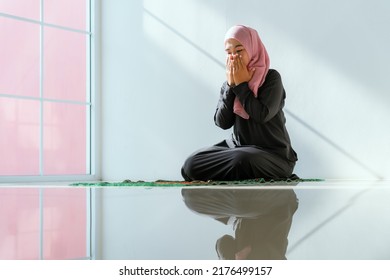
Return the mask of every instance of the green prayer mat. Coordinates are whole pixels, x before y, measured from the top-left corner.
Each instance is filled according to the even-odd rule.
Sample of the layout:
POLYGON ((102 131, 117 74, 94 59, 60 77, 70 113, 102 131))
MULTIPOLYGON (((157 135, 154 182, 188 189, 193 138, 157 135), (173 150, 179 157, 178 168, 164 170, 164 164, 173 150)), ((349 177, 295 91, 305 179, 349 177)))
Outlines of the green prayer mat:
POLYGON ((150 182, 146 181, 137 181, 125 180, 121 182, 94 182, 90 183, 84 182, 76 183, 72 183, 71 186, 111 186, 132 187, 136 186, 145 187, 175 187, 198 186, 250 186, 273 185, 292 185, 296 184, 300 182, 316 182, 325 181, 322 179, 301 179, 301 178, 274 180, 268 180, 262 178, 258 179, 243 180, 231 181, 181 181, 159 180, 150 182))

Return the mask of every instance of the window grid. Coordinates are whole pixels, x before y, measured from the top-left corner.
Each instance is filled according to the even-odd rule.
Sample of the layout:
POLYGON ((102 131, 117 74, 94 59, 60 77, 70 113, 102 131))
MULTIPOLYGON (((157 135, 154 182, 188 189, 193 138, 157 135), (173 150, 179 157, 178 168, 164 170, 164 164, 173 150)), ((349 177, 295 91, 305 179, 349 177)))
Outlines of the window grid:
POLYGON ((0 92, 0 98, 6 98, 39 101, 40 105, 39 128, 40 132, 39 155, 39 175, 25 176, 0 176, 0 182, 16 182, 39 181, 94 179, 92 160, 94 157, 92 150, 92 130, 91 126, 93 121, 92 112, 91 72, 92 56, 91 52, 92 46, 91 41, 92 37, 91 26, 92 10, 94 1, 89 1, 87 11, 86 30, 77 29, 55 24, 45 22, 44 7, 44 0, 40 0, 40 21, 1 12, 0 17, 8 18, 13 20, 40 25, 39 52, 39 97, 26 96, 15 94, 10 94, 6 92, 0 92), (50 102, 56 103, 85 106, 86 116, 86 153, 85 157, 86 165, 85 174, 75 175, 70 174, 50 175, 44 175, 44 105, 50 102), (44 81, 45 77, 44 68, 44 62, 45 56, 44 51, 45 29, 48 27, 75 33, 84 34, 86 36, 86 95, 85 102, 74 100, 66 100, 54 98, 46 98, 44 95, 44 81))

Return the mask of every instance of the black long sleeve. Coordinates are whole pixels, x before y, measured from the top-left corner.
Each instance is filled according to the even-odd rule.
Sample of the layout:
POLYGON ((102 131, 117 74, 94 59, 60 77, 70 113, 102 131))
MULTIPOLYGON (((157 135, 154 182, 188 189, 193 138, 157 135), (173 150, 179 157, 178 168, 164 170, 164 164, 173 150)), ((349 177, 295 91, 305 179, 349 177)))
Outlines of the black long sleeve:
POLYGON ((280 74, 276 70, 271 70, 264 85, 260 88, 258 94, 262 96, 260 98, 256 98, 247 83, 243 83, 233 88, 233 91, 238 98, 251 119, 255 121, 255 122, 264 123, 268 121, 274 117, 281 109, 284 104, 285 94, 281 80, 280 74))
POLYGON ((227 83, 226 81, 221 88, 220 97, 214 117, 215 124, 221 128, 223 129, 227 129, 231 128, 234 124, 236 115, 233 112, 233 110, 234 100, 236 96, 232 90, 227 83))
POLYGON ((234 140, 237 145, 254 145, 267 151, 280 155, 281 157, 293 162, 297 160, 296 152, 292 149, 289 136, 285 126, 286 120, 283 111, 286 96, 280 75, 276 70, 270 69, 267 74, 265 81, 259 89, 257 99, 248 86, 248 83, 243 83, 231 89, 226 82, 222 85, 220 97, 214 117, 215 124, 223 129, 228 129, 234 126, 234 140), (233 106, 235 97, 237 97, 250 117, 248 119, 244 119, 233 113, 233 106))

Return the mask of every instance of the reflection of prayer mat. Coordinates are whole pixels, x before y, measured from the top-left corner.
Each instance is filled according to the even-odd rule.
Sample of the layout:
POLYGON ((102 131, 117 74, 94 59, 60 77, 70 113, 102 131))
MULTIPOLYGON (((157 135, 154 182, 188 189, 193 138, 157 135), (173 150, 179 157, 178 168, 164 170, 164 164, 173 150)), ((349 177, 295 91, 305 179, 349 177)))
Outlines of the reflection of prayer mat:
POLYGON ((150 182, 144 181, 137 181, 125 180, 121 182, 95 182, 87 183, 89 182, 74 183, 70 186, 121 186, 125 187, 127 186, 134 187, 132 186, 151 187, 174 187, 197 186, 255 186, 268 185, 266 186, 275 185, 275 186, 282 185, 295 185, 300 182, 314 182, 325 181, 322 179, 301 179, 301 178, 273 180, 266 180, 261 178, 259 179, 233 181, 181 181, 159 180, 150 182))

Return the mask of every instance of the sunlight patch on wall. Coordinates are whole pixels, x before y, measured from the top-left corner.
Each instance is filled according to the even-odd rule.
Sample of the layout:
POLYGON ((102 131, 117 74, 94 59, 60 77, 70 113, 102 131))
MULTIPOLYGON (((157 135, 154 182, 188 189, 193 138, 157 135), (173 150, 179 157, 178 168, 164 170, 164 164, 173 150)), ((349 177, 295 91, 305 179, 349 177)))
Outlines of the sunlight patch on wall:
POLYGON ((223 43, 224 34, 226 31, 226 21, 224 13, 225 0, 209 1, 186 0, 185 2, 178 0, 168 0, 164 1, 154 0, 144 0, 143 5, 144 9, 159 18, 168 25, 173 28, 179 33, 184 35, 189 40, 195 43, 200 48, 207 51, 212 56, 218 60, 224 58, 223 43))
POLYGON ((146 36, 174 61, 201 83, 212 88, 219 88, 224 79, 224 63, 225 55, 223 47, 223 38, 225 30, 225 21, 220 15, 216 14, 210 9, 195 1, 186 1, 186 6, 179 1, 170 1, 170 4, 164 3, 160 1, 145 1, 144 6, 143 28, 146 36), (199 21, 199 14, 205 20, 199 21), (178 7, 174 9, 168 7, 178 7))

